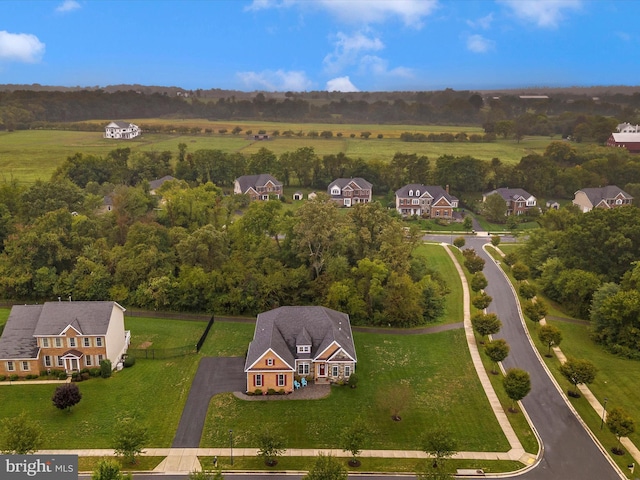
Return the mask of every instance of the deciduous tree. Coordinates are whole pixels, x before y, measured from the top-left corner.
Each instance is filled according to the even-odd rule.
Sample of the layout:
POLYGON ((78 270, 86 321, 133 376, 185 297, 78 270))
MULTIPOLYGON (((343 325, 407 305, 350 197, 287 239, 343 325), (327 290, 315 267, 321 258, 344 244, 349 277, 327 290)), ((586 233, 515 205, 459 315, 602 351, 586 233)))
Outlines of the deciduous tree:
POLYGON ((452 457, 456 453, 457 447, 457 442, 450 431, 442 427, 438 427, 425 432, 422 443, 423 447, 422 450, 431 456, 432 460, 432 464, 434 468, 439 467, 445 459, 452 457))
POLYGON ((615 407, 610 410, 607 415, 606 422, 608 429, 617 437, 618 441, 616 447, 614 447, 613 452, 617 454, 622 454, 624 453, 620 447, 621 437, 626 437, 635 431, 635 424, 633 418, 623 409, 619 407, 615 407))
POLYGON ((25 411, 16 416, 3 419, 1 423, 0 440, 0 451, 5 454, 24 455, 33 453, 38 450, 42 442, 43 433, 40 426, 28 416, 25 411))
POLYGON ((494 362, 495 367, 492 371, 492 373, 497 374, 497 364, 502 361, 506 359, 509 354, 510 348, 506 341, 503 339, 497 339, 492 341, 485 345, 485 352, 488 357, 494 362))
POLYGON ((577 359, 570 356, 560 367, 560 372, 574 387, 574 391, 568 393, 574 397, 579 398, 578 385, 592 383, 595 379, 597 373, 597 369, 593 363, 586 359, 577 359))
POLYGON ((508 370, 503 380, 503 384, 506 394, 512 401, 511 412, 517 412, 516 403, 524 398, 531 390, 531 382, 529 373, 521 369, 513 368, 508 370))
POLYGON ((326 455, 321 452, 316 459, 310 471, 303 478, 303 480, 347 480, 348 476, 347 470, 341 462, 331 455, 326 455))
POLYGON ((559 346, 562 340, 562 333, 560 329, 552 325, 547 325, 542 326, 538 332, 538 336, 541 342, 548 346, 548 351, 546 355, 547 357, 551 357, 551 346, 559 346))
POLYGON ((496 333, 499 331, 502 325, 496 314, 491 313, 487 314, 483 313, 477 313, 472 316, 471 320, 472 326, 477 333, 483 338, 496 333))
POLYGON ((273 466, 277 464, 277 457, 283 455, 286 450, 284 439, 278 433, 274 432, 272 428, 265 427, 257 435, 256 439, 258 446, 258 456, 262 457, 266 465, 273 466))
POLYGON ((52 398, 52 402, 56 408, 70 412, 72 407, 79 403, 82 397, 82 395, 76 383, 67 383, 58 386, 52 398))
POLYGON ((148 434, 146 429, 137 419, 130 417, 122 417, 116 421, 113 432, 113 446, 115 454, 119 456, 123 456, 129 463, 134 464, 136 461, 136 457, 140 455, 143 451, 144 446, 148 439, 148 434))

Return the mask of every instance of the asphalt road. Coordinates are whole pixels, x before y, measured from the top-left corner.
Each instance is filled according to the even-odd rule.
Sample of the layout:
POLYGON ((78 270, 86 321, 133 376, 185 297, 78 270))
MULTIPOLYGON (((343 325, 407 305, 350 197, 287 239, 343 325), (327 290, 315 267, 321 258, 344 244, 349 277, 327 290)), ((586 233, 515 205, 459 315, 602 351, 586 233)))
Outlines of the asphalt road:
POLYGON ((172 444, 172 448, 198 448, 199 446, 210 400, 216 394, 225 392, 242 391, 246 390, 246 379, 244 375, 244 357, 224 357, 218 358, 206 357, 201 360, 191 386, 187 400, 172 444))
POLYGON ((542 458, 537 466, 519 477, 532 480, 545 479, 581 480, 588 479, 604 480, 622 478, 573 413, 541 364, 526 335, 518 313, 516 301, 508 282, 492 258, 481 249, 488 239, 467 237, 467 246, 475 249, 486 261, 484 272, 489 284, 486 290, 493 299, 488 311, 496 313, 502 322, 502 329, 494 338, 504 338, 510 346, 510 354, 503 363, 506 369, 516 367, 528 371, 531 377, 532 390, 522 402, 541 438, 544 448, 542 458))

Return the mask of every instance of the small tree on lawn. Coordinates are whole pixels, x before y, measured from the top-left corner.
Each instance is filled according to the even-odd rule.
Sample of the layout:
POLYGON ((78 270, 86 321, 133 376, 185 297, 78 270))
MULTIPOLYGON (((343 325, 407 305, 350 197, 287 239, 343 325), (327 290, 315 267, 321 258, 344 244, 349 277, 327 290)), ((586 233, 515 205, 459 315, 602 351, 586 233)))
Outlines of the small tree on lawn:
POLYGON ((108 459, 101 459, 92 472, 91 480, 131 480, 131 474, 124 474, 121 472, 119 463, 114 460, 108 459))
POLYGON ((500 329, 502 325, 496 314, 490 313, 491 314, 477 313, 471 317, 472 326, 477 333, 482 337, 481 343, 484 343, 484 338, 488 336, 497 333, 500 329))
POLYGON ((617 437, 618 441, 617 445, 612 450, 613 453, 619 455, 623 455, 624 451, 621 447, 621 437, 626 437, 635 431, 635 426, 633 418, 624 410, 621 408, 617 407, 612 409, 607 415, 606 422, 608 429, 617 437))
POLYGON ((579 398, 578 385, 592 383, 595 379, 597 373, 597 369, 591 361, 584 359, 578 359, 570 357, 560 367, 560 372, 570 383, 574 385, 574 390, 567 393, 574 398, 579 398))
POLYGON ((331 455, 326 455, 320 452, 308 474, 303 477, 303 480, 347 480, 348 476, 348 472, 343 463, 331 455))
POLYGON ((497 374, 497 364, 502 361, 506 359, 509 354, 510 348, 507 342, 503 339, 497 339, 485 345, 485 353, 494 363, 495 368, 492 371, 492 373, 497 374))
POLYGON ((474 249, 466 249, 462 252, 465 259, 463 263, 465 267, 471 274, 482 271, 485 264, 485 260, 479 256, 477 254, 474 249))
POLYGON ((377 398, 377 403, 381 408, 389 413, 394 421, 401 421, 401 413, 409 404, 413 395, 411 387, 405 384, 401 384, 399 385, 392 385, 379 391, 377 398))
POLYGON ((492 297, 488 295, 484 292, 481 292, 473 297, 472 297, 471 301, 474 307, 480 310, 484 310, 490 305, 492 301, 492 297))
POLYGON ((114 451, 116 455, 124 457, 129 463, 134 464, 136 461, 136 457, 140 455, 143 451, 144 446, 147 441, 148 437, 146 428, 140 424, 137 420, 131 417, 123 417, 118 420, 114 428, 113 445, 114 451))
POLYGON ((508 370, 506 375, 503 380, 503 384, 506 394, 512 401, 512 406, 510 411, 516 414, 517 410, 516 403, 524 398, 531 390, 531 386, 530 375, 524 370, 516 368, 513 368, 508 370))
POLYGON ((472 276, 470 284, 471 288, 474 292, 478 292, 484 289, 488 286, 488 282, 486 278, 482 272, 477 272, 472 276))
POLYGON ((1 424, 0 451, 5 454, 25 455, 33 453, 37 451, 42 441, 42 429, 38 424, 30 419, 26 412, 23 412, 17 416, 4 418, 1 424))
POLYGON ((455 453, 457 449, 457 443, 451 432, 443 428, 439 427, 426 432, 423 437, 423 451, 432 457, 432 466, 436 468, 441 466, 445 459, 452 457, 455 453))
POLYGON ((344 429, 340 438, 341 446, 343 451, 351 453, 352 457, 349 461, 349 466, 356 467, 360 466, 360 461, 356 458, 361 452, 366 441, 369 436, 369 429, 367 424, 361 419, 357 418, 352 424, 344 429))
POLYGON ((556 327, 552 325, 543 325, 538 332, 538 336, 541 342, 548 346, 548 351, 546 355, 547 357, 551 357, 551 347, 560 345, 562 338, 562 334, 560 330, 556 327))
POLYGON ((466 241, 464 237, 461 236, 456 238, 453 241, 453 245, 460 249, 461 248, 466 244, 466 241))
POLYGON ((275 466, 277 463, 277 457, 283 455, 286 450, 284 446, 285 444, 284 440, 281 436, 274 432, 269 428, 265 428, 259 432, 256 439, 258 444, 258 456, 263 457, 266 465, 271 466, 275 466))
POLYGON ((472 230, 473 226, 473 222, 471 217, 469 216, 465 216, 465 217, 462 224, 462 228, 466 231, 468 232, 468 231, 472 230))
POLYGON ((495 235, 491 237, 491 243, 492 245, 497 247, 500 243, 501 241, 501 237, 497 235, 495 235))
POLYGON ((80 402, 82 395, 76 383, 65 383, 57 387, 52 398, 52 402, 58 409, 71 411, 71 408, 80 402))
POLYGON ((548 311, 546 304, 539 300, 534 302, 530 301, 524 303, 523 308, 523 312, 527 318, 536 324, 536 325, 547 315, 548 311))
POLYGON ((514 252, 507 252, 503 258, 503 262, 509 266, 511 267, 513 265, 517 262, 518 258, 516 253, 514 252))
POLYGON ((537 292, 537 290, 535 286, 530 283, 522 283, 519 287, 518 291, 519 291, 520 296, 521 296, 526 299, 529 300, 536 296, 537 292))
POLYGON ((529 277, 530 272, 529 267, 524 264, 525 263, 517 262, 511 266, 511 271, 514 278, 516 280, 519 282, 525 280, 529 277))

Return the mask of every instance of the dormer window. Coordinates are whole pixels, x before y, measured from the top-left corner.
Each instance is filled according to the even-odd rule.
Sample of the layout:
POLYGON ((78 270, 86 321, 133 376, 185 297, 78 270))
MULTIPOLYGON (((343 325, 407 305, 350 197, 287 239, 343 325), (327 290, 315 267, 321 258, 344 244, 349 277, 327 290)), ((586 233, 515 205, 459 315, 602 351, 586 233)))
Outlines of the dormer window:
POLYGON ((340 188, 336 186, 331 189, 331 194, 334 195, 340 195, 340 188))
POLYGON ((420 196, 420 190, 416 190, 416 196, 420 196))
POLYGON ((409 190, 409 193, 408 193, 411 198, 413 195, 413 190, 409 190))
POLYGON ((310 353, 310 348, 312 348, 308 345, 298 345, 297 348, 297 352, 300 353, 310 353))

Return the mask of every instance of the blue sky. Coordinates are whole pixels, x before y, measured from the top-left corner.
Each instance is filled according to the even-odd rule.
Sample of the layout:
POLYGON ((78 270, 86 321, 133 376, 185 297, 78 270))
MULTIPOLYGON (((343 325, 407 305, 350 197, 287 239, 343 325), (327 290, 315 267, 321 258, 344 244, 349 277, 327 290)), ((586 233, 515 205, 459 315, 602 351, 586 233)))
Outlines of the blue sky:
POLYGON ((640 1, 558 0, 193 0, 174 1, 146 0, 58 0, 18 1, 4 0, 0 2, 0 84, 10 83, 73 86, 101 86, 124 84, 175 86, 187 89, 208 88, 278 91, 340 90, 351 91, 482 89, 551 86, 633 85, 640 84, 640 1))

